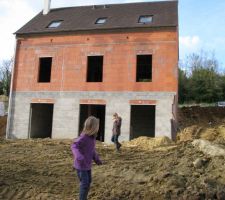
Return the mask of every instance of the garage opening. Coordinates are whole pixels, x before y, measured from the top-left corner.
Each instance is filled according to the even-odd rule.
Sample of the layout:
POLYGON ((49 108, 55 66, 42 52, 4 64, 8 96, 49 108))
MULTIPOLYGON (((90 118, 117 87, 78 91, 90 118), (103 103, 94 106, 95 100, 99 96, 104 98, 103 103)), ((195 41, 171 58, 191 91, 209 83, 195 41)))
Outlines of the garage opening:
POLYGON ((80 104, 80 108, 79 127, 79 134, 80 134, 83 128, 84 123, 87 117, 92 115, 93 116, 97 117, 100 121, 99 127, 99 131, 96 139, 101 141, 104 142, 104 138, 105 132, 104 134, 105 128, 105 105, 101 105, 85 104, 80 104))
POLYGON ((33 103, 32 105, 31 103, 30 120, 30 138, 51 138, 52 134, 52 129, 53 111, 54 105, 52 104, 41 104, 33 103))
POLYGON ((131 105, 131 114, 130 133, 130 139, 133 139, 142 136, 155 137, 155 105, 131 105))

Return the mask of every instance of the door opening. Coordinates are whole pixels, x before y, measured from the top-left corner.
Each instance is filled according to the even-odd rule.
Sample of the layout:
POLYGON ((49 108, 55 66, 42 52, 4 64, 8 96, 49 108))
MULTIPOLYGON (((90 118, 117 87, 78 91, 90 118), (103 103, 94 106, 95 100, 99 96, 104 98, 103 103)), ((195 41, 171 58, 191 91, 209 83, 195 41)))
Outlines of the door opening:
POLYGON ((30 126, 29 137, 32 138, 51 138, 52 134, 52 129, 53 111, 54 106, 53 104, 37 103, 33 103, 31 104, 30 119, 30 126))
POLYGON ((133 139, 138 137, 141 136, 155 137, 155 105, 131 105, 131 114, 130 133, 130 139, 133 139))
POLYGON ((85 104, 80 104, 80 115, 79 120, 79 134, 80 134, 83 128, 84 123, 87 118, 88 117, 92 115, 93 116, 94 116, 100 120, 99 129, 98 134, 96 139, 101 141, 104 142, 105 120, 105 105, 86 104, 85 104))

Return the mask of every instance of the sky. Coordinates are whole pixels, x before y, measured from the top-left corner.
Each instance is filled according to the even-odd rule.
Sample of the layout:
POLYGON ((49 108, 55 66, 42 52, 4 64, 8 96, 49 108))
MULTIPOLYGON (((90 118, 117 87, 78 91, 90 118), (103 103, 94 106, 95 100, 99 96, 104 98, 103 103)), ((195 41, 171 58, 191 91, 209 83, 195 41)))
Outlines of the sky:
MULTIPOLYGON (((225 0, 179 0, 179 56, 180 60, 184 60, 186 56, 192 53, 198 53, 202 50, 214 53, 216 58, 219 62, 220 69, 225 71, 225 0)), ((14 33, 43 9, 44 0, 0 0, 0 62, 9 59, 14 56, 15 38, 14 33)), ((51 0, 51 8, 66 7, 72 6, 105 4, 137 2, 150 2, 153 0, 76 0, 51 0)))

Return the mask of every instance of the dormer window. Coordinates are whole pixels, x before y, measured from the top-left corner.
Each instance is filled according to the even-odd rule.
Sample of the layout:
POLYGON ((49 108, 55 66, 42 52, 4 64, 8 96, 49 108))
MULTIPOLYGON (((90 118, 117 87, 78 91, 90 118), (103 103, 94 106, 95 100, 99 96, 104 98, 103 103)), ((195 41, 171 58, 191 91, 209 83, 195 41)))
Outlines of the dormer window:
POLYGON ((153 16, 147 15, 145 16, 140 16, 138 22, 139 23, 144 24, 151 23, 153 19, 153 16))
POLYGON ((102 24, 106 23, 107 18, 98 18, 95 23, 96 24, 102 24))
POLYGON ((49 28, 57 28, 61 25, 62 21, 53 21, 46 27, 49 28))

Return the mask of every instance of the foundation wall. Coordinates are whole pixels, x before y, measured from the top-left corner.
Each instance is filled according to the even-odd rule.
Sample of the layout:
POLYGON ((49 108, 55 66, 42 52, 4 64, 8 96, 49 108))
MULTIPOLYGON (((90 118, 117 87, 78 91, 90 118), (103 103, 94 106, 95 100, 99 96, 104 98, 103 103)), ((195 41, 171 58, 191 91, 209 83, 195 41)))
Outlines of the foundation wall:
POLYGON ((153 103, 156 105, 155 134, 156 137, 165 135, 171 138, 171 128, 172 108, 175 93, 171 92, 13 92, 12 99, 12 105, 9 134, 8 138, 29 138, 30 105, 33 101, 44 103, 54 102, 52 133, 52 138, 75 138, 78 136, 79 118, 79 108, 80 102, 89 102, 89 104, 93 103, 97 104, 102 102, 106 105, 105 128, 105 142, 110 143, 113 122, 112 117, 113 113, 116 112, 123 118, 122 124, 120 141, 128 141, 130 137, 130 121, 131 103, 146 104, 153 103))

